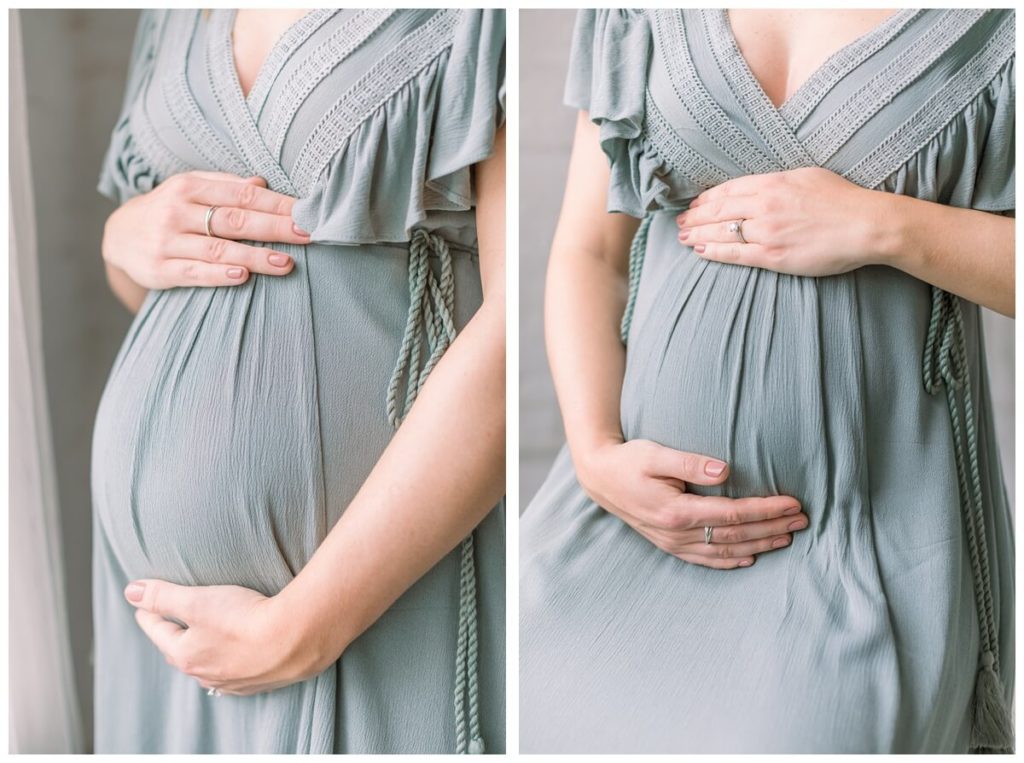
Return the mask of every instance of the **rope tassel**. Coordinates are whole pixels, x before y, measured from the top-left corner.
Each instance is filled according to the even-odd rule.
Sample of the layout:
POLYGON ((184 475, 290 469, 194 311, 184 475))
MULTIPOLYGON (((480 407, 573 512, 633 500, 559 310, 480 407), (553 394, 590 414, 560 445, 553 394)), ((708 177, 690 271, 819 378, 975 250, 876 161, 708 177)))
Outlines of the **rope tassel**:
POLYGON ((944 385, 951 420, 958 485, 974 582, 981 651, 979 669, 975 686, 971 744, 973 751, 1012 752, 1013 742, 1012 725, 999 674, 998 634, 995 622, 978 452, 976 425, 961 307, 958 297, 932 286, 932 310, 928 328, 923 362, 924 386, 929 394, 936 394, 944 385), (962 389, 962 414, 956 395, 962 389))
MULTIPOLYGON (((454 313, 454 273, 451 253, 444 237, 417 228, 409 242, 409 310, 397 362, 387 390, 387 416, 392 427, 397 429, 407 415, 427 377, 456 336, 454 313), (440 277, 430 265, 430 253, 436 254, 440 262, 440 277), (424 336, 427 343, 427 359, 421 370, 424 336), (398 409, 403 377, 406 379, 404 400, 398 409)), ((478 643, 474 539, 471 532, 460 544, 460 564, 458 632, 454 697, 456 736, 456 753, 483 753, 485 749, 479 722, 478 643)))

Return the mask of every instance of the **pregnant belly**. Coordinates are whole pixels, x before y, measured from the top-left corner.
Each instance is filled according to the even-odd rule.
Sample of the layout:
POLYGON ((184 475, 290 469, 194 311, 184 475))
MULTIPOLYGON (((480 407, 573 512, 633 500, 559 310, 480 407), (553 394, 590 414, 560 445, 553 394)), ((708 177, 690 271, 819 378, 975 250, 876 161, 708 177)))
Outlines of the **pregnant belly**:
POLYGON ((921 423, 942 402, 924 395, 920 379, 921 350, 928 313, 928 286, 892 269, 876 267, 824 278, 801 278, 766 270, 705 261, 665 236, 650 238, 642 294, 629 346, 622 401, 623 426, 627 437, 652 439, 672 447, 718 457, 730 462, 730 477, 723 486, 693 491, 734 496, 785 494, 795 496, 809 507, 837 506, 856 513, 867 491, 867 453, 870 439, 919 441, 921 423))
POLYGON ((132 577, 155 576, 187 584, 242 584, 270 594, 282 588, 307 561, 376 460, 392 434, 384 413, 385 387, 396 358, 407 304, 405 261, 391 249, 376 253, 355 248, 307 247, 308 255, 296 247, 296 270, 283 278, 255 276, 241 287, 181 288, 151 292, 132 326, 112 370, 97 413, 93 443, 92 484, 95 512, 126 574, 132 577), (325 457, 334 472, 330 491, 324 475, 325 457))

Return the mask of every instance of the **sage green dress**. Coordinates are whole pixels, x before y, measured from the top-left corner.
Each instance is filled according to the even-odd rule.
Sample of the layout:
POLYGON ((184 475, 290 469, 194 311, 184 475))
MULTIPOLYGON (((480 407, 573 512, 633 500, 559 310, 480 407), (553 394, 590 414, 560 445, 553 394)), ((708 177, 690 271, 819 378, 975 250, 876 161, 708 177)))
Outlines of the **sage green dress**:
POLYGON ((996 451, 979 308, 890 267, 874 266, 814 279, 705 260, 678 242, 674 217, 702 190, 739 176, 821 165, 866 188, 990 212, 1014 211, 1014 10, 903 9, 831 56, 779 109, 772 105, 741 57, 724 10, 581 10, 571 50, 566 102, 590 113, 611 168, 607 210, 646 219, 633 245, 633 296, 626 318, 627 359, 621 402, 623 434, 725 459, 732 467, 725 485, 692 491, 733 497, 786 494, 799 498, 811 521, 787 549, 759 555, 751 568, 724 571, 687 563, 660 550, 583 493, 565 448, 521 518, 520 730, 522 752, 904 753, 1010 749, 1013 742, 1005 714, 1014 679, 1014 542, 1010 510, 996 451))
POLYGON ((141 12, 123 108, 114 128, 97 187, 120 203, 185 170, 200 169, 263 176, 274 191, 297 197, 292 217, 312 237, 309 245, 268 244, 293 256, 296 268, 284 277, 253 275, 242 286, 152 289, 136 316, 115 361, 96 416, 92 457, 94 520, 95 731, 96 752, 302 753, 504 751, 504 502, 494 507, 468 540, 438 563, 321 674, 288 687, 249 696, 209 696, 196 680, 171 667, 139 628, 121 591, 131 578, 152 577, 187 585, 236 584, 273 595, 302 569, 375 465, 416 394, 418 383, 482 302, 471 167, 493 152, 495 132, 504 119, 504 15, 498 10, 397 10, 315 9, 291 25, 271 50, 248 96, 239 87, 230 44, 234 10, 147 10, 141 12))

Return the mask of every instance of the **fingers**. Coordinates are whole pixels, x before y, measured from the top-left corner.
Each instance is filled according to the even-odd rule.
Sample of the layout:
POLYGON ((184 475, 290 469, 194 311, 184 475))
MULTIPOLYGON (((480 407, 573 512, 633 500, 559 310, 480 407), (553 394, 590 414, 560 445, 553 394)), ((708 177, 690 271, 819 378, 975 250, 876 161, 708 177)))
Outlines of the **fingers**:
POLYGON ((655 444, 650 455, 650 465, 652 476, 672 477, 689 483, 703 485, 716 485, 724 481, 728 476, 728 465, 724 462, 708 456, 681 451, 655 444))
POLYGON ((792 537, 789 533, 755 540, 737 543, 711 543, 689 544, 673 554, 684 561, 720 569, 728 569, 752 565, 757 554, 785 548, 792 543, 792 537))
POLYGON ((754 562, 754 557, 736 558, 727 558, 729 559, 701 556, 694 553, 680 553, 675 555, 680 559, 690 563, 717 569, 731 569, 751 566, 754 562))
POLYGON ((157 615, 174 617, 187 624, 192 621, 195 611, 195 592, 192 588, 175 584, 161 580, 144 579, 131 582, 124 590, 125 597, 133 606, 157 615), (140 597, 138 588, 142 588, 140 597))
POLYGON ((293 197, 273 191, 255 182, 230 181, 210 178, 191 178, 180 183, 180 191, 184 200, 206 207, 210 205, 241 208, 289 217, 295 201, 293 197))
POLYGON ((209 237, 204 235, 186 234, 175 238, 168 250, 168 254, 172 261, 176 259, 192 261, 197 260, 219 266, 221 271, 234 267, 241 267, 247 271, 272 275, 285 275, 294 268, 294 260, 287 254, 270 248, 253 246, 218 237, 209 237))
POLYGON ((245 282, 249 276, 249 272, 246 268, 234 265, 208 263, 192 259, 169 259, 164 261, 161 267, 162 277, 167 283, 176 286, 202 286, 206 287, 238 285, 245 282))
MULTIPOLYGON (((804 529, 808 526, 809 519, 805 513, 798 514, 765 521, 722 526, 713 526, 712 537, 713 543, 730 544, 735 544, 758 539, 773 538, 804 529)), ((703 540, 703 530, 700 530, 701 536, 703 540)))
POLYGON ((793 497, 784 495, 764 497, 734 498, 711 496, 703 496, 687 493, 679 496, 675 501, 675 510, 690 523, 690 529, 695 527, 733 525, 770 520, 782 517, 794 516, 800 512, 800 503, 793 497))
MULTIPOLYGON (((210 228, 214 237, 260 241, 292 243, 303 246, 311 241, 308 233, 298 231, 289 215, 228 205, 219 205, 211 217, 210 228)), ((205 235, 205 218, 209 205, 189 204, 188 219, 194 220, 191 232, 205 235)), ((261 190, 254 186, 245 186, 255 192, 261 190)))
POLYGON ((176 664, 179 645, 179 639, 188 631, 175 623, 167 620, 157 613, 143 609, 137 609, 134 614, 137 623, 147 636, 164 655, 170 664, 176 664))

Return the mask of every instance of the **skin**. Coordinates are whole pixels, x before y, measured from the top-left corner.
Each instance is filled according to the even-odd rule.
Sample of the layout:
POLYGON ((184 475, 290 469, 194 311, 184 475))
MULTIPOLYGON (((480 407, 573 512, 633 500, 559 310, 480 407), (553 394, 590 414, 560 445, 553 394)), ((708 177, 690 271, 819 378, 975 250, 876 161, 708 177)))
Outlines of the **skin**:
MULTIPOLYGON (((793 496, 732 499, 699 497, 686 492, 686 484, 717 485, 728 479, 728 466, 710 455, 682 452, 645 440, 625 441, 618 416, 626 353, 618 332, 628 293, 628 248, 639 221, 626 215, 605 213, 609 168, 598 143, 598 129, 582 111, 578 118, 563 205, 550 256, 546 287, 545 326, 548 357, 578 479, 587 494, 662 550, 688 562, 727 570, 752 565, 760 553, 789 545, 793 532, 807 527, 808 519, 793 496), (712 545, 704 544, 703 525, 715 526, 712 545)), ((700 194, 680 217, 680 240, 705 258, 807 276, 827 276, 869 265, 887 265, 1009 316, 1014 315, 1014 221, 999 214, 951 207, 884 192, 864 189, 823 168, 811 168, 734 178, 700 194), (742 217, 746 246, 727 230, 728 222, 742 217)), ((894 11, 766 11, 747 9, 730 11, 730 22, 740 48, 768 96, 777 105, 785 101, 830 53, 866 32, 894 11)))
MULTIPOLYGON (((226 694, 247 695, 280 687, 315 676, 328 667, 407 590, 479 524, 504 493, 505 399, 505 130, 497 132, 494 154, 474 167, 477 196, 476 214, 483 302, 432 371, 410 411, 364 484, 308 563, 285 588, 271 598, 242 586, 182 586, 156 579, 133 580, 125 589, 126 600, 136 608, 136 622, 172 665, 192 677, 204 688, 215 688, 226 694), (163 617, 172 616, 189 625, 185 629, 163 617)), ((259 202, 280 204, 272 215, 287 218, 286 201, 256 192, 259 202)), ((281 220, 268 220, 276 235, 290 236, 281 220)), ((210 192, 208 188, 174 197, 184 199, 210 192)), ((225 186, 253 185, 237 177, 225 186)), ((176 236, 173 226, 162 235, 170 240, 176 236)), ((125 267, 134 267, 125 254, 120 256, 125 267)), ((134 214, 144 214, 147 208, 141 203, 134 214)), ((266 239, 246 234, 238 238, 266 239)), ((209 187, 212 179, 198 178, 209 187)))

